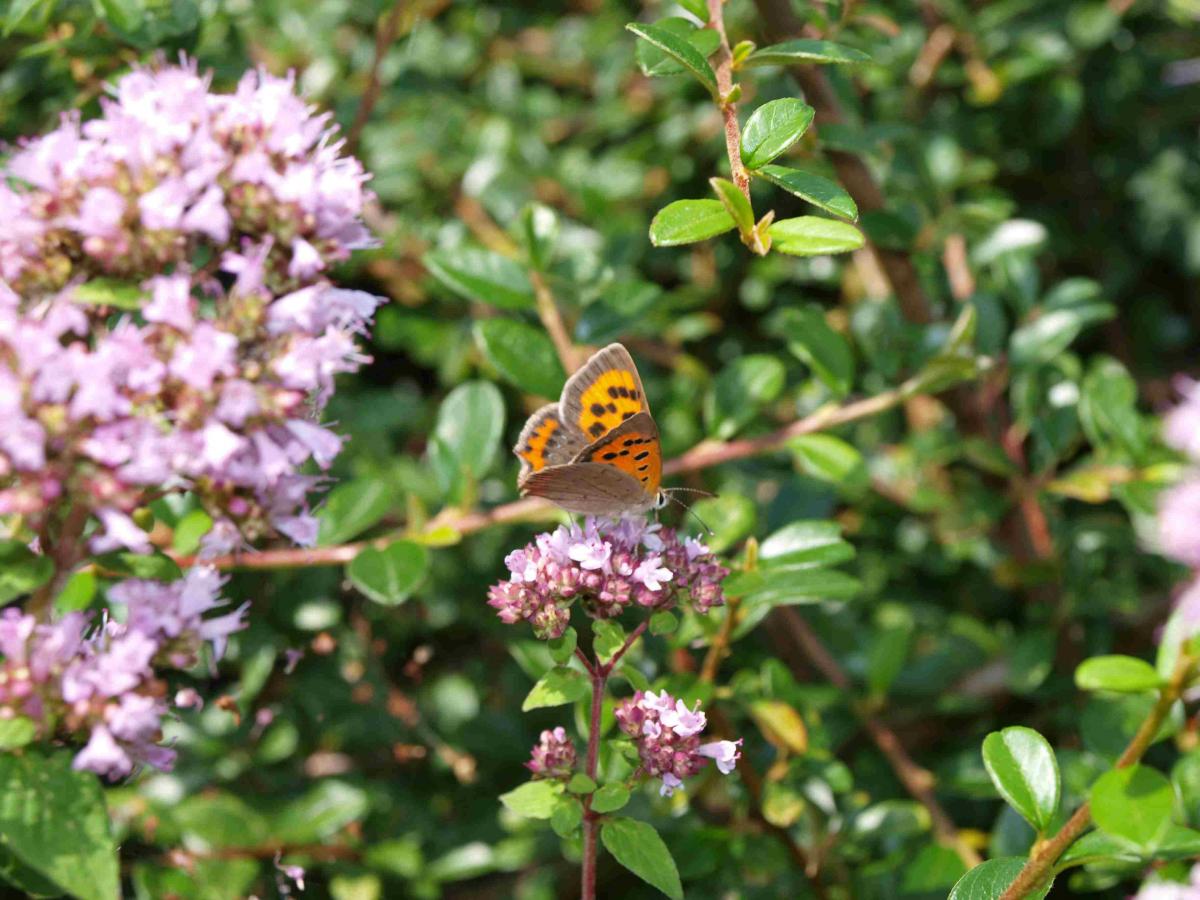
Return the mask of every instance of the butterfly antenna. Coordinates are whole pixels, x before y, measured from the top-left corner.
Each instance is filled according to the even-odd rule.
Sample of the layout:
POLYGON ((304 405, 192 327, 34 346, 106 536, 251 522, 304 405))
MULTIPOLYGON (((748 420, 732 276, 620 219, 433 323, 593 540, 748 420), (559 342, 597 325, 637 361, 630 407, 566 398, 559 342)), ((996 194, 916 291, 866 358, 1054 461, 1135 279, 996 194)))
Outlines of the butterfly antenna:
POLYGON ((684 492, 689 493, 698 494, 704 497, 710 498, 718 496, 716 494, 704 490, 686 487, 671 487, 669 488, 661 488, 662 492, 667 494, 684 492))
MULTIPOLYGON (((714 535, 713 530, 696 514, 692 508, 673 496, 664 489, 664 495, 672 502, 677 504, 696 520, 710 537, 714 535)), ((715 495, 702 491, 696 491, 694 492, 704 494, 710 497, 715 495)), ((674 491, 689 490, 695 489, 686 489, 676 488, 670 490, 674 491)))

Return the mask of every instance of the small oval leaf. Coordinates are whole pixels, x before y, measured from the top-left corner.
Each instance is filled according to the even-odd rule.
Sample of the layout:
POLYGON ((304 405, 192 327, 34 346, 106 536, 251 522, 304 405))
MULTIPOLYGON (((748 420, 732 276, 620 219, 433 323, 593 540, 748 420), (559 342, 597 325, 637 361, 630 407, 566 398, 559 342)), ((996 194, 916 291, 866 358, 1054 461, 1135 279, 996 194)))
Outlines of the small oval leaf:
POLYGON ((652 220, 649 233, 652 244, 657 247, 668 247, 698 242, 724 233, 736 227, 736 223, 720 200, 702 199, 675 201, 659 211, 652 220))
POLYGON ((783 98, 762 105, 753 112, 747 121, 741 136, 741 152, 743 164, 749 169, 753 170, 765 165, 791 147, 805 132, 812 123, 815 113, 812 107, 797 99, 783 98))

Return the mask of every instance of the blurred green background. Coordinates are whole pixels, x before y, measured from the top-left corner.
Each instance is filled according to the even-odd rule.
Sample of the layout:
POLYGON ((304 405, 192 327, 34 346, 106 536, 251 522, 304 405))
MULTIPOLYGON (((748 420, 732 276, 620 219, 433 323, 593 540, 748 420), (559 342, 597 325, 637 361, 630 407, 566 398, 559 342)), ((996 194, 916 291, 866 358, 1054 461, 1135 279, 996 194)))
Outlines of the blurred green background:
MULTIPOLYGON (((675 481, 721 495, 697 506, 723 552, 801 519, 836 519, 858 555, 843 568, 863 583, 854 599, 819 600, 798 609, 852 681, 852 691, 834 687, 790 632, 763 626, 739 641, 721 673, 723 703, 765 785, 758 819, 740 780, 705 787, 674 804, 647 793, 630 808, 654 820, 677 859, 689 897, 803 897, 814 889, 761 819, 788 831, 817 857, 828 897, 943 897, 963 866, 932 839, 929 812, 906 792, 852 710, 866 710, 888 724, 917 762, 935 775, 938 799, 981 854, 1025 853, 1033 833, 997 799, 978 756, 981 737, 1001 724, 1033 725, 1057 746, 1070 803, 1107 765, 1140 715, 1136 702, 1082 698, 1070 675, 1087 654, 1149 652, 1179 573, 1144 549, 1157 491, 1175 469, 1152 416, 1169 401, 1172 374, 1196 371, 1200 256, 1200 4, 1193 0, 794 2, 804 22, 871 56, 872 63, 826 69, 847 121, 819 128, 822 149, 860 154, 882 186, 888 204, 859 223, 877 245, 911 257, 934 310, 933 324, 908 322, 870 256, 755 259, 731 236, 681 249, 652 249, 646 234, 652 214, 672 199, 708 196, 708 177, 728 174, 717 111, 691 80, 641 75, 626 22, 680 13, 668 3, 300 2, 292 0, 12 0, 0 46, 0 133, 8 142, 51 127, 65 110, 95 111, 105 82, 135 62, 189 53, 226 88, 249 66, 295 72, 305 93, 336 116, 374 177, 371 222, 382 244, 345 265, 340 281, 387 296, 370 347, 374 362, 341 384, 328 416, 351 440, 338 461, 322 533, 325 544, 422 526, 441 511, 514 499, 516 461, 507 451, 525 416, 563 378, 531 312, 463 299, 426 265, 476 247, 519 254, 524 210, 534 202, 556 211, 559 233, 546 278, 580 344, 624 340, 639 362, 669 457, 708 437, 762 434, 847 393, 820 376, 789 341, 789 314, 814 309, 852 356, 851 396, 877 394, 921 367, 966 303, 978 313, 977 349, 996 365, 953 395, 974 421, 929 398, 834 431, 840 442, 806 442, 675 481), (448 471, 429 446, 449 391, 480 380, 482 443, 467 475, 448 471), (804 753, 782 751, 750 709, 763 698, 787 703, 803 720, 804 753), (523 369, 491 347, 479 323, 500 317, 527 325, 513 337, 523 369)), ((520 522, 462 536, 440 531, 423 582, 401 606, 379 605, 354 589, 339 566, 235 574, 228 594, 253 601, 250 628, 236 640, 216 679, 194 673, 209 704, 174 725, 179 767, 109 792, 136 897, 274 896, 273 848, 308 867, 312 897, 573 897, 578 876, 552 833, 505 813, 495 797, 517 785, 538 730, 572 718, 567 711, 518 711, 546 653, 525 629, 502 626, 483 601, 507 554, 539 526, 520 522), (287 650, 305 651, 289 673, 287 650)), ((1180 721, 1148 760, 1175 773, 1184 821, 1200 825, 1200 759, 1192 723, 1180 721)), ((1137 870, 1080 870, 1055 893, 1123 897, 1136 886, 1137 870)), ((648 676, 695 670, 704 650, 658 638, 639 663, 648 676)), ((748 71, 744 109, 798 90, 778 67, 748 71)), ((769 41, 754 3, 732 0, 726 9, 731 40, 769 41)), ((644 897, 654 892, 608 862, 601 872, 601 896, 644 897)), ((791 160, 830 170, 811 140, 790 151, 791 160)), ((781 216, 804 206, 775 192, 781 216)))

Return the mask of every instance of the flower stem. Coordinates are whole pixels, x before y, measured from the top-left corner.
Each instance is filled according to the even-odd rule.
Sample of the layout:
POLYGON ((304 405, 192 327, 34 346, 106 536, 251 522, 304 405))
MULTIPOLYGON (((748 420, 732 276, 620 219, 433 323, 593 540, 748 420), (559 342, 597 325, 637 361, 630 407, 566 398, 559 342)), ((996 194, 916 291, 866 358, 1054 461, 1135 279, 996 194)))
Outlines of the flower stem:
MULTIPOLYGON (((586 761, 586 774, 595 782, 597 770, 601 720, 604 694, 610 665, 603 667, 598 658, 591 667, 592 675, 592 697, 586 761)), ((583 841, 583 853, 581 879, 581 900, 596 900, 597 816, 591 810, 592 795, 584 796, 583 841)))

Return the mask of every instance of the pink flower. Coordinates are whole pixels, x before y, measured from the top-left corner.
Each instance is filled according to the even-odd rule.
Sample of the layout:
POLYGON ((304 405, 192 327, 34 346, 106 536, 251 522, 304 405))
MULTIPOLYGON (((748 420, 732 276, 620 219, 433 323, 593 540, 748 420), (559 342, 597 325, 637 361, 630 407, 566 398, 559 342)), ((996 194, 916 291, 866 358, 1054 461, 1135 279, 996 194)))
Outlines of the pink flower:
POLYGON ((663 724, 671 729, 681 737, 690 737, 702 731, 706 726, 706 717, 704 713, 699 711, 699 702, 697 701, 695 710, 690 710, 682 700, 677 700, 674 709, 662 713, 660 718, 663 724))
POLYGON ((736 766, 736 762, 741 756, 740 747, 743 740, 739 738, 736 742, 725 740, 703 744, 697 750, 700 755, 713 759, 722 774, 730 774, 736 766))
POLYGON ((643 560, 633 573, 632 578, 645 586, 648 591, 659 591, 664 583, 670 581, 673 577, 673 573, 668 569, 662 566, 660 557, 651 556, 643 560))
POLYGON ((578 563, 583 570, 605 570, 612 556, 612 547, 609 543, 598 540, 591 540, 576 544, 569 550, 569 557, 578 563))
POLYGON ((105 533, 92 538, 92 546, 95 551, 103 553, 119 548, 125 548, 143 553, 149 553, 152 549, 146 533, 134 523, 130 517, 117 510, 109 508, 100 510, 97 514, 105 533))
POLYGON ((618 704, 614 712, 619 728, 636 743, 641 768, 651 777, 662 778, 661 794, 668 797, 683 785, 683 780, 698 773, 710 758, 716 761, 719 772, 730 774, 739 755, 740 741, 719 741, 701 745, 697 736, 706 726, 706 718, 698 704, 690 711, 684 703, 665 692, 640 691, 618 704))
POLYGON ((191 282, 187 275, 158 276, 149 281, 152 295, 151 301, 143 307, 143 317, 150 322, 159 322, 170 325, 183 333, 192 329, 194 323, 191 294, 191 282))
POLYGON ((532 772, 535 779, 566 779, 570 777, 576 765, 576 751, 573 743, 568 737, 564 729, 560 726, 550 730, 541 731, 538 743, 531 750, 531 758, 525 765, 532 772))
POLYGON ((183 216, 180 225, 185 230, 205 235, 221 245, 230 238, 231 218, 226 206, 226 198, 220 188, 211 184, 200 197, 191 205, 183 216))
POLYGON ((673 796, 674 792, 683 786, 683 781, 671 772, 664 772, 661 778, 660 796, 667 797, 673 796))
POLYGON ((125 750, 115 741, 111 733, 103 726, 97 726, 92 732, 87 745, 73 760, 73 769, 91 771, 101 775, 113 777, 122 777, 131 773, 133 764, 125 750))
POLYGON ((85 236, 104 238, 114 237, 117 233, 126 209, 126 200, 116 191, 106 186, 98 186, 90 189, 86 194, 72 223, 75 229, 85 236))
POLYGON ((1194 567, 1200 567, 1200 478, 1192 478, 1164 492, 1160 497, 1158 515, 1159 537, 1163 551, 1169 556, 1194 567))

